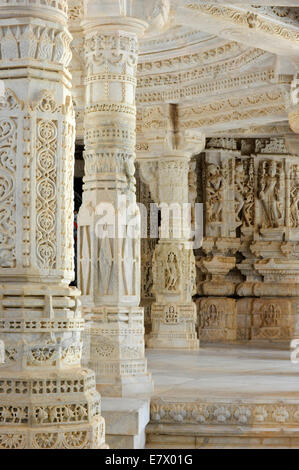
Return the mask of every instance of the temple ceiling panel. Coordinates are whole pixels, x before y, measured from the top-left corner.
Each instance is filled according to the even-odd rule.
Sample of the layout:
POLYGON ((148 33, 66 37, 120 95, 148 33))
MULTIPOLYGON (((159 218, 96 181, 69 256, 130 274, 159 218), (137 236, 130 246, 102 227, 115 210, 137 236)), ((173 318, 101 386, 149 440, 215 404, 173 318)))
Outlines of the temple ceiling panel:
MULTIPOLYGON (((142 127, 143 108, 157 106, 167 103, 178 105, 180 121, 184 129, 199 129, 210 135, 217 133, 250 133, 249 129, 269 128, 278 124, 289 128, 287 123, 291 102, 292 83, 299 69, 299 7, 295 8, 297 1, 287 0, 256 1, 253 7, 248 1, 210 2, 195 0, 161 0, 149 2, 147 10, 147 20, 150 24, 147 34, 140 41, 136 99, 138 108, 137 129, 142 127)), ((83 37, 82 32, 83 0, 71 0, 69 8, 70 29, 74 38, 72 43, 73 57, 71 68, 73 75, 73 95, 77 117, 77 139, 83 139, 84 82, 83 37)))

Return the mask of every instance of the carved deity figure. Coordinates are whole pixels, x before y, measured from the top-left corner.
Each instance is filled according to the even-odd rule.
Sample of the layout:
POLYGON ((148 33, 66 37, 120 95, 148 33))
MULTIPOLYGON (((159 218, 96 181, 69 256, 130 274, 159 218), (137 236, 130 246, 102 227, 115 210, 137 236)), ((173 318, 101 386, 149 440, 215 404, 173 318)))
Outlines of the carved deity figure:
POLYGON ((236 221, 244 223, 248 228, 252 223, 252 211, 254 203, 253 192, 253 175, 251 174, 253 170, 252 165, 245 166, 243 161, 239 161, 236 165, 235 170, 235 183, 236 221), (249 174, 246 173, 248 169, 249 174))
POLYGON ((207 170, 207 208, 208 218, 209 222, 222 221, 223 198, 224 184, 224 179, 221 173, 221 170, 218 165, 214 164, 209 164, 207 170))
POLYGON ((259 199, 261 200, 265 218, 265 221, 261 224, 265 227, 279 227, 282 216, 281 200, 280 181, 279 169, 276 161, 272 160, 268 165, 268 170, 266 167, 267 162, 263 162, 262 166, 261 183, 259 195, 259 199))
POLYGON ((177 283, 179 279, 179 273, 177 260, 176 255, 172 252, 171 251, 168 255, 166 263, 165 274, 165 288, 169 291, 175 291, 177 286, 177 283))
POLYGON ((262 312, 261 315, 261 327, 275 327, 279 326, 279 324, 281 313, 279 308, 272 304, 268 307, 265 307, 262 312))
POLYGON ((203 314, 202 323, 202 328, 204 328, 219 327, 220 325, 220 315, 215 305, 211 304, 203 314))
POLYGON ((245 179, 244 175, 244 171, 243 162, 238 162, 235 168, 235 190, 236 212, 236 217, 238 221, 241 221, 242 219, 243 212, 245 200, 244 199, 244 183, 245 179))
POLYGON ((291 189, 290 198, 290 210, 291 222, 291 226, 294 227, 298 228, 299 226, 299 187, 295 186, 295 187, 291 189))

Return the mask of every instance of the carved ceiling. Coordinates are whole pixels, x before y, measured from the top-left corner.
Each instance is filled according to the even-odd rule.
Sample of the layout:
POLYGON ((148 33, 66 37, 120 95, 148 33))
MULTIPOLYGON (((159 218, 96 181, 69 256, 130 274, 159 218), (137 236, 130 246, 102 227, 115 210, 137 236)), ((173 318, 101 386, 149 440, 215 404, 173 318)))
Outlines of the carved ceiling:
MULTIPOLYGON (((256 1, 254 6, 246 1, 216 1, 212 4, 203 0, 158 0, 150 2, 151 10, 147 9, 148 19, 151 25, 145 37, 141 40, 138 73, 137 104, 138 108, 137 129, 142 130, 143 108, 159 106, 165 103, 173 103, 178 105, 180 124, 184 129, 201 129, 208 135, 252 134, 260 131, 263 136, 268 128, 270 133, 275 129, 288 132, 288 113, 292 105, 291 97, 292 83, 299 72, 299 0, 256 1)), ((83 41, 81 26, 83 15, 83 0, 70 0, 70 27, 74 37, 72 70, 74 79, 74 100, 77 107, 77 133, 79 138, 83 136, 82 112, 84 105, 83 80, 84 76, 83 41)))

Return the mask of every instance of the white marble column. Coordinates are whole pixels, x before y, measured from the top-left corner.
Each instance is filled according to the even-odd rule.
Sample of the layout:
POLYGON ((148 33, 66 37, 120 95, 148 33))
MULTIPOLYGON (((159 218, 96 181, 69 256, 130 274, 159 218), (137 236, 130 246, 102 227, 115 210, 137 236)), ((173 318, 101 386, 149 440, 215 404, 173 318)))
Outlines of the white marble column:
POLYGON ((141 174, 145 182, 149 185, 153 199, 161 208, 160 240, 155 249, 153 260, 153 292, 156 298, 151 311, 152 329, 147 342, 148 348, 185 349, 197 349, 199 345, 196 330, 196 307, 192 300, 192 296, 196 291, 195 279, 196 275, 195 260, 193 252, 193 243, 191 239, 191 219, 184 218, 188 213, 189 196, 188 191, 189 162, 192 156, 202 151, 205 140, 201 133, 186 133, 176 128, 177 123, 174 117, 176 112, 172 105, 167 105, 160 109, 154 109, 151 118, 149 111, 145 111, 147 116, 143 122, 145 127, 143 135, 149 147, 149 155, 140 155, 140 164, 141 174), (160 115, 157 129, 153 129, 157 123, 156 114, 160 115))
POLYGON ((100 17, 101 9, 86 1, 84 22, 86 73, 85 136, 85 169, 83 203, 79 213, 78 276, 88 327, 86 335, 89 346, 89 364, 96 372, 98 388, 106 395, 124 396, 134 393, 150 392, 153 386, 144 353, 144 317, 143 308, 139 307, 140 297, 140 245, 139 230, 140 221, 135 192, 135 141, 136 111, 135 98, 138 51, 138 36, 144 33, 146 25, 143 21, 125 16, 100 17), (132 226, 136 228, 134 237, 132 226))
POLYGON ((67 0, 49 2, 0 0, 0 79, 4 87, 0 102, 0 304, 0 338, 5 344, 5 363, 0 365, 0 449, 35 448, 99 448, 104 446, 104 421, 100 414, 100 395, 96 392, 94 373, 80 367, 82 345, 80 334, 83 328, 78 290, 68 286, 73 277, 73 165, 75 126, 71 95, 71 77, 67 69, 71 57, 70 48, 71 38, 67 28, 67 0))

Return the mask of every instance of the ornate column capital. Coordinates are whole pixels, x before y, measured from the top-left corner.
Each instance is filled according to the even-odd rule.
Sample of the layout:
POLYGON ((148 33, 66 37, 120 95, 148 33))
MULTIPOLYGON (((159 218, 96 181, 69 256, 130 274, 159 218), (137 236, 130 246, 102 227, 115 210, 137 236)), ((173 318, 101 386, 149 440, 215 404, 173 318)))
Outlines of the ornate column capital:
POLYGON ((153 157, 158 157, 159 160, 183 158, 188 160, 193 156, 202 152, 205 146, 205 135, 199 131, 167 131, 162 129, 159 131, 155 130, 145 134, 149 147, 149 151, 153 157))
POLYGON ((137 33, 137 29, 142 35, 147 28, 148 34, 159 32, 168 28, 171 23, 172 13, 170 4, 170 0, 149 0, 145 1, 119 0, 83 0, 83 4, 84 18, 88 20, 92 27, 92 23, 105 25, 111 29, 122 29, 124 26, 137 33))
POLYGON ((85 33, 91 33, 100 30, 113 32, 114 31, 124 31, 135 34, 139 37, 143 35, 148 26, 146 22, 137 18, 130 17, 112 16, 107 17, 88 17, 84 19, 81 23, 82 28, 84 29, 85 33))
POLYGON ((139 145, 140 151, 137 144, 137 150, 139 158, 164 158, 185 158, 189 159, 193 156, 202 152, 205 147, 205 137, 204 132, 192 130, 182 130, 180 126, 178 109, 178 105, 172 104, 167 104, 159 106, 149 107, 142 110, 141 115, 141 123, 139 127, 141 131, 138 140, 146 142, 146 146, 139 145))

